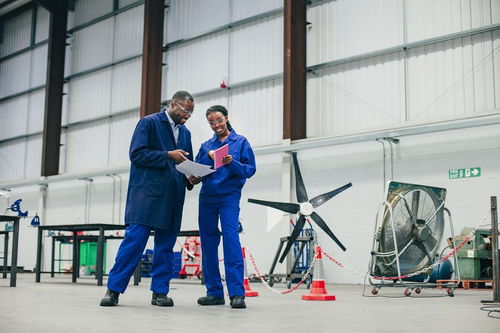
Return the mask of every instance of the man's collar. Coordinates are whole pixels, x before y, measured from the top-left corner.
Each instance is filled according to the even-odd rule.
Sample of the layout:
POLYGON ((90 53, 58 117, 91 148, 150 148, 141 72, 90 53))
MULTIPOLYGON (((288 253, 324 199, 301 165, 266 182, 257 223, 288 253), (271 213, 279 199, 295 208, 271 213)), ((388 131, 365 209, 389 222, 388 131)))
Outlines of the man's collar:
POLYGON ((168 120, 172 127, 179 126, 181 125, 179 124, 175 124, 175 123, 172 119, 168 113, 168 109, 164 109, 165 115, 166 115, 168 120))

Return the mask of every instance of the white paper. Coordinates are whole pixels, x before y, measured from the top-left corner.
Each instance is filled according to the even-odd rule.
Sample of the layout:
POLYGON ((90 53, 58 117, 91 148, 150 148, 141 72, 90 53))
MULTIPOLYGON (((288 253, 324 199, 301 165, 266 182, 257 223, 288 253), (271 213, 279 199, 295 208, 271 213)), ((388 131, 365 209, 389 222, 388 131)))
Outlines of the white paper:
POLYGON ((176 169, 180 172, 184 174, 188 177, 192 175, 198 177, 202 177, 216 171, 216 170, 211 169, 211 167, 207 165, 197 163, 187 159, 185 161, 181 163, 176 165, 176 169))

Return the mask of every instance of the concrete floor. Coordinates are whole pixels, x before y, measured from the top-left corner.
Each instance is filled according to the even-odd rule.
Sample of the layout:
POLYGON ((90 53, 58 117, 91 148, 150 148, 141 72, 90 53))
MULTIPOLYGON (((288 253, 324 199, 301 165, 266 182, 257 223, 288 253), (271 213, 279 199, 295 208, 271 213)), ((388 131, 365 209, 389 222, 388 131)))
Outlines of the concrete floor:
MULTIPOLYGON (((163 308, 150 305, 149 279, 144 279, 140 286, 130 286, 125 294, 120 296, 120 303, 118 307, 105 308, 98 305, 106 287, 97 287, 93 278, 81 278, 77 284, 72 284, 69 275, 52 278, 48 275, 42 275, 42 283, 34 283, 34 274, 19 274, 16 288, 9 288, 9 279, 0 279, 0 333, 27 332, 155 332, 319 332, 392 332, 399 330, 406 332, 500 332, 500 319, 487 318, 487 313, 480 310, 482 299, 492 299, 492 292, 483 290, 457 290, 455 297, 446 297, 443 290, 425 289, 419 296, 401 297, 403 290, 399 288, 383 288, 378 296, 362 297, 363 286, 357 285, 327 285, 328 292, 337 296, 336 302, 301 301, 301 295, 309 292, 303 287, 288 295, 275 294, 259 283, 251 283, 252 289, 260 293, 259 297, 247 298, 247 309, 241 310, 231 309, 228 305, 203 307, 196 304, 197 298, 205 293, 204 288, 198 281, 174 280, 170 294, 176 305, 172 308, 163 308), (395 299, 381 296, 397 296, 395 299)), ((285 290, 284 284, 276 284, 275 288, 285 290)))

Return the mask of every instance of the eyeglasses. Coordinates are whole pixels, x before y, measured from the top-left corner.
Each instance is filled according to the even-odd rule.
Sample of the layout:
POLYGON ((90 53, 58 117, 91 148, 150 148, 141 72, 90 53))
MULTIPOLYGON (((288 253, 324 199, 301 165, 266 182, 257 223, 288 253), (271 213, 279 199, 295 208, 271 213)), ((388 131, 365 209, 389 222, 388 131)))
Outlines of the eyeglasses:
POLYGON ((189 115, 193 115, 192 114, 194 110, 188 110, 185 108, 181 106, 181 105, 174 101, 175 104, 180 107, 181 110, 185 113, 189 115))
POLYGON ((218 118, 214 121, 208 121, 209 125, 214 126, 216 124, 223 124, 225 120, 225 118, 218 118))

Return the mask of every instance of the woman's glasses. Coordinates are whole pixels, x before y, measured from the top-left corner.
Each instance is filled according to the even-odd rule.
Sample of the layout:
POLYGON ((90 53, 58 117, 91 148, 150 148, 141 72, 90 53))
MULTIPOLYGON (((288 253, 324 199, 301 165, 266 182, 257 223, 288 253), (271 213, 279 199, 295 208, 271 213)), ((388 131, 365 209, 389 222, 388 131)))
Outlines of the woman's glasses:
POLYGON ((212 126, 213 126, 217 124, 223 124, 225 120, 225 118, 218 118, 214 121, 208 121, 208 123, 212 126))

